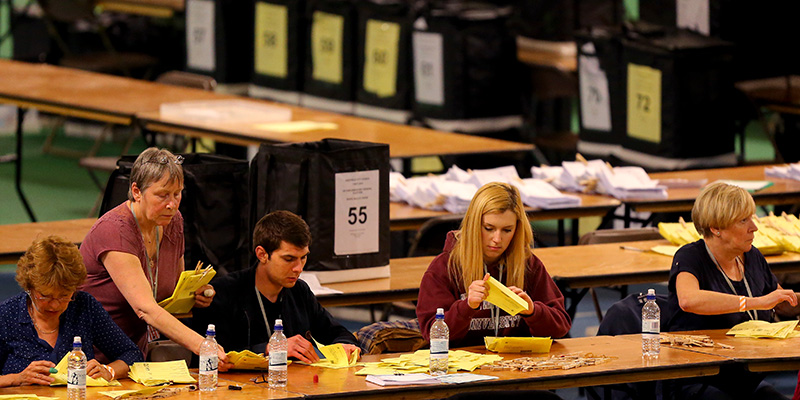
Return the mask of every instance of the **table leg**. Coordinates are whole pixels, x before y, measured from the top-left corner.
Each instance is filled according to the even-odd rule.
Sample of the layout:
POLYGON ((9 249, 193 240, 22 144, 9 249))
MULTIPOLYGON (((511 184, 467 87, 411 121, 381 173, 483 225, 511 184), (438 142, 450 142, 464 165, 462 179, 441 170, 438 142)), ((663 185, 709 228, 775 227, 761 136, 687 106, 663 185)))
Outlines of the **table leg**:
POLYGON ((23 204, 32 222, 37 222, 36 218, 22 190, 21 184, 22 168, 22 158, 23 124, 24 112, 23 108, 19 107, 17 109, 17 119, 16 134, 17 140, 16 147, 15 172, 15 186, 18 196, 23 204))

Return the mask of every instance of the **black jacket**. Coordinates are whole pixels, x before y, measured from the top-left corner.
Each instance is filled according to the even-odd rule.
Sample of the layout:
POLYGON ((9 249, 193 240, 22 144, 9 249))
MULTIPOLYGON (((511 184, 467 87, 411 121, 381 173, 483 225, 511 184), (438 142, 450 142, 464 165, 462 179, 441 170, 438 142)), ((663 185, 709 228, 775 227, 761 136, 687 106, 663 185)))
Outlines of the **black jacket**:
MULTIPOLYGON (((204 336, 208 324, 216 324, 216 340, 228 351, 240 351, 246 349, 263 353, 269 338, 263 315, 256 296, 255 285, 255 267, 214 278, 211 282, 217 293, 211 305, 207 308, 194 308, 192 325, 197 332, 204 336)), ((270 326, 270 331, 274 326, 274 319, 279 317, 283 320, 284 334, 288 338, 298 334, 305 336, 308 331, 321 344, 343 343, 357 345, 354 335, 336 321, 319 303, 305 282, 299 279, 293 288, 282 290, 277 303, 272 303, 260 294, 270 326)))

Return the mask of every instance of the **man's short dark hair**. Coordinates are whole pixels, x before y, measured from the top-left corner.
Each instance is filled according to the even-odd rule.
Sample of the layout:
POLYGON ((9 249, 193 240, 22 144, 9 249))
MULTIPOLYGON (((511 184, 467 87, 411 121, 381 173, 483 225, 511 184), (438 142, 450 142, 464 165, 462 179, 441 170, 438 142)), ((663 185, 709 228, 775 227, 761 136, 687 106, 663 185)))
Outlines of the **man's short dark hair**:
POLYGON ((281 242, 284 241, 299 248, 303 248, 310 245, 311 241, 311 236, 309 228, 305 221, 295 214, 291 212, 283 210, 279 210, 270 213, 261 218, 257 223, 254 230, 253 239, 253 249, 259 246, 263 247, 269 256, 277 249, 280 248, 281 242))

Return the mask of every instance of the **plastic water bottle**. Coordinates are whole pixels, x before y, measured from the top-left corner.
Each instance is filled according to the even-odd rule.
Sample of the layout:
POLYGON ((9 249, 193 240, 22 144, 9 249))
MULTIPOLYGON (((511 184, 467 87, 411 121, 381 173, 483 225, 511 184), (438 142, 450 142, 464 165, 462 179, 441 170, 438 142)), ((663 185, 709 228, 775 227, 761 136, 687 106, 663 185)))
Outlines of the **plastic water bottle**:
POLYGON ((438 307, 435 321, 432 326, 430 332, 430 356, 429 371, 431 375, 437 376, 446 374, 448 369, 449 337, 449 329, 447 325, 444 321, 444 310, 438 307))
POLYGON ((660 309, 656 302, 655 289, 649 289, 646 298, 646 302, 642 309, 642 355, 646 358, 658 358, 660 351, 660 309))
POLYGON ((82 350, 82 346, 81 337, 75 335, 73 343, 73 349, 68 356, 67 393, 68 400, 86 400, 86 375, 87 359, 85 354, 82 350))
POLYGON ((287 356, 288 344, 287 339, 283 332, 282 319, 275 319, 274 332, 271 337, 268 344, 269 362, 268 384, 270 388, 284 388, 287 384, 287 356))
POLYGON ((199 358, 199 387, 201 391, 216 391, 218 380, 218 347, 215 338, 215 324, 209 324, 206 333, 206 337, 201 344, 199 358))

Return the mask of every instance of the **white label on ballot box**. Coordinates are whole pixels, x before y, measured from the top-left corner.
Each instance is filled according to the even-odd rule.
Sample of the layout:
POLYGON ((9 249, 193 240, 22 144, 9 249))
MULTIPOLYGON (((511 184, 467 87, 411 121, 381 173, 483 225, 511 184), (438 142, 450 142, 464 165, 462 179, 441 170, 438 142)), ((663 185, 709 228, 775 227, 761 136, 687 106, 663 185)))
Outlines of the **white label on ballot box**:
POLYGON ((685 28, 702 34, 708 36, 710 35, 710 19, 709 0, 677 0, 676 6, 677 12, 677 26, 681 28, 685 28))
POLYGON ((606 74, 600 67, 598 57, 581 55, 579 65, 579 72, 581 111, 581 120, 584 128, 601 131, 611 132, 611 122, 608 80, 606 74))
POLYGON ((215 64, 215 2, 207 0, 188 0, 186 3, 186 32, 187 54, 187 66, 191 68, 214 72, 216 67, 215 64))
POLYGON ((379 252, 379 215, 380 179, 379 170, 370 170, 344 173, 337 173, 335 179, 335 217, 334 254, 339 255, 374 253, 379 252))
POLYGON ((444 105, 443 39, 440 33, 414 32, 412 38, 414 65, 414 73, 416 100, 421 103, 435 105, 444 105))

